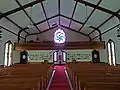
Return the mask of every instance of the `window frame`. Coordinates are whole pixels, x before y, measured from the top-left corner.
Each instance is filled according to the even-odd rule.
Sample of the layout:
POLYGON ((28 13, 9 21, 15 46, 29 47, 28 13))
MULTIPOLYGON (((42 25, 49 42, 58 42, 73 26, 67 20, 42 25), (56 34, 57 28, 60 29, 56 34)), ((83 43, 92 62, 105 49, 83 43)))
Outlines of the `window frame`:
POLYGON ((8 41, 4 44, 4 60, 3 63, 4 67, 7 66, 9 66, 13 64, 13 58, 12 60, 13 54, 13 45, 11 41, 10 40, 8 41), (10 45, 11 45, 11 50, 6 52, 6 45, 8 44, 7 50, 9 50, 10 49, 10 45), (6 61, 5 62, 6 57, 8 57, 7 60, 9 60, 11 57, 11 61, 6 61), (5 55, 7 52, 7 56, 5 56, 5 55), (11 52, 11 56, 10 54, 11 52))
POLYGON ((107 43, 107 51, 108 53, 107 56, 108 56, 108 62, 110 65, 113 65, 116 66, 116 53, 115 52, 117 51, 115 50, 115 42, 112 39, 109 39, 107 43), (108 47, 108 45, 110 46, 108 47), (109 49, 109 48, 111 48, 109 49), (109 51, 111 51, 109 52, 109 51), (113 49, 114 48, 114 49, 113 49), (110 55, 110 56, 109 56, 110 55), (111 59, 111 60, 110 60, 111 59))

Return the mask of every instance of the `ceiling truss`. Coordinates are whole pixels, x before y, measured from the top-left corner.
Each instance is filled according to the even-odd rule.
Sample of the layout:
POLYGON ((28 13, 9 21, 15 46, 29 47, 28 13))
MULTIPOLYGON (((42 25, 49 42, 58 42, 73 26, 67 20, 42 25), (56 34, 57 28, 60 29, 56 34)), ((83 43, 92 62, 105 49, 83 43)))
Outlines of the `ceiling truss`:
MULTIPOLYGON (((24 29, 12 20, 6 16, 4 16, 6 19, 12 23, 21 30, 24 29)), ((1 13, 0 11, 0 15, 3 15, 2 11, 1 13)), ((30 34, 26 31, 23 31, 28 34, 30 34)))
MULTIPOLYGON (((107 18, 109 19, 107 19, 97 27, 95 28, 99 29, 101 27, 110 20, 115 16, 113 15, 109 17, 107 18)), ((89 35, 91 35, 96 29, 93 30, 93 31, 88 34, 89 35)), ((120 12, 120 8, 119 10, 115 13, 119 13, 120 12)))
POLYGON ((41 4, 44 14, 47 21, 48 26, 50 29, 50 25, 48 20, 47 19, 48 18, 43 4, 41 1, 41 4))
MULTIPOLYGON (((41 32, 39 28, 35 25, 35 23, 29 15, 24 9, 22 9, 23 11, 33 24, 39 32, 41 32)), ((20 7, 22 7, 22 6, 19 2, 18 0, 15 0, 20 7)), ((32 9, 32 6, 31 7, 32 9)))
MULTIPOLYGON (((90 18, 95 11, 96 9, 95 7, 92 11, 83 24, 80 28, 79 31, 81 31, 84 26, 90 18)), ((102 1, 103 0, 99 0, 99 1, 96 6, 97 7, 102 1)), ((85 5, 87 9, 87 5, 85 3, 85 5)))
POLYGON ((20 41, 20 36, 21 32, 25 31, 24 32, 28 34, 24 37, 30 36, 28 35, 33 35, 40 34, 44 32, 48 31, 53 28, 55 27, 50 27, 50 25, 49 20, 56 17, 59 17, 58 23, 63 27, 71 30, 72 31, 77 32, 75 33, 79 33, 87 37, 89 37, 90 40, 94 40, 96 37, 95 37, 91 39, 90 35, 95 31, 98 31, 99 32, 99 36, 97 36, 101 38, 98 39, 102 40, 101 35, 102 35, 107 32, 110 30, 107 30, 106 32, 102 33, 100 33, 102 32, 98 29, 110 20, 115 16, 119 19, 120 19, 120 15, 119 14, 120 10, 119 10, 116 12, 110 10, 99 6, 102 1, 103 0, 99 0, 99 1, 96 5, 88 2, 84 0, 73 0, 76 2, 74 6, 74 9, 73 9, 71 17, 66 16, 61 14, 60 11, 60 0, 58 0, 58 14, 48 18, 48 16, 47 15, 42 1, 46 1, 44 0, 36 0, 27 4, 23 5, 20 4, 18 0, 15 0, 19 6, 19 7, 4 13, 0 13, 0 18, 6 17, 5 18, 7 19, 20 29, 21 29, 18 33, 18 41, 20 41), (88 34, 87 34, 80 32, 82 29, 86 24, 95 11, 95 10, 99 10, 109 14, 111 15, 113 15, 108 18, 102 23, 97 27, 92 26, 90 27, 94 30, 88 34), (36 28, 39 32, 40 33, 36 33, 30 34, 25 30, 30 29, 27 27, 23 28, 16 23, 14 21, 7 17, 7 16, 15 13, 19 11, 20 11, 22 10, 31 21, 36 28), (37 4, 38 4, 40 3, 43 10, 43 12, 45 16, 45 20, 38 22, 34 22, 32 19, 25 10, 26 8, 31 7, 37 4), (76 9, 78 3, 84 4, 86 6, 92 7, 93 9, 90 14, 86 19, 85 22, 81 22, 77 20, 73 19, 76 9), (42 31, 40 31, 38 27, 36 26, 44 22, 46 22, 46 20, 49 28, 49 29, 42 31), (70 20, 69 25, 68 27, 67 27, 63 25, 61 25, 60 21, 60 17, 62 17, 70 20), (82 25, 79 29, 78 31, 71 28, 70 29, 71 25, 72 22, 75 22, 81 25, 82 25))

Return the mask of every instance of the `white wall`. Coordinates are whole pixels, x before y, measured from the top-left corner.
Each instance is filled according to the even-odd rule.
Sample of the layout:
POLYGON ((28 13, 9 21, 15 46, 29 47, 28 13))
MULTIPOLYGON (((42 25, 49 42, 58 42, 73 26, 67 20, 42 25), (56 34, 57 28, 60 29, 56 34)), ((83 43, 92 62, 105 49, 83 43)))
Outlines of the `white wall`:
POLYGON ((3 29, 1 29, 2 31, 2 40, 0 42, 0 64, 3 64, 4 54, 4 47, 5 43, 9 40, 14 44, 14 42, 17 42, 17 36, 3 29))
POLYGON ((14 50, 13 53, 13 63, 19 63, 20 61, 20 55, 21 51, 14 50))
MULTIPOLYGON (((80 34, 64 28, 62 28, 64 31, 66 35, 66 41, 70 42, 75 41, 89 41, 89 38, 85 36, 80 34)), ((40 41, 53 41, 54 33, 56 30, 57 29, 51 29, 51 30, 43 33, 39 35, 39 37, 40 41)), ((32 35, 27 37, 27 41, 32 40, 36 40, 37 35, 32 35)))
MULTIPOLYGON (((106 45, 109 39, 112 39, 115 43, 116 57, 116 63, 119 64, 120 64, 120 40, 118 40, 117 35, 117 29, 119 28, 116 28, 112 30, 107 33, 106 33, 102 36, 103 38, 103 42, 104 40, 106 44, 104 45, 106 45)), ((101 56, 100 54, 101 58, 101 61, 106 62, 108 61, 107 54, 107 47, 105 50, 101 50, 100 52, 101 56)))

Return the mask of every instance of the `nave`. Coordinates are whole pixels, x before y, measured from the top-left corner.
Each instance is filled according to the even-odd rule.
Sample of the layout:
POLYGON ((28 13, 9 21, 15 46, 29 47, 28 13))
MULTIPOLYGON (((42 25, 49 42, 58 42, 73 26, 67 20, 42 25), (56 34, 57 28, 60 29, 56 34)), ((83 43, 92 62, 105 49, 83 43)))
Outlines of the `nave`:
POLYGON ((0 90, 120 90, 120 0, 0 0, 0 90))
POLYGON ((72 87, 69 85, 71 85, 69 79, 69 77, 67 77, 66 66, 64 65, 55 65, 54 68, 54 74, 52 78, 52 80, 49 87, 48 86, 49 89, 47 90, 72 90, 72 87))
POLYGON ((1 90, 119 90, 120 88, 120 74, 119 72, 120 68, 119 64, 118 66, 111 66, 107 64, 96 63, 88 62, 78 62, 74 63, 68 63, 65 65, 57 65, 38 63, 20 64, 16 64, 10 67, 0 68, 0 86, 1 90))

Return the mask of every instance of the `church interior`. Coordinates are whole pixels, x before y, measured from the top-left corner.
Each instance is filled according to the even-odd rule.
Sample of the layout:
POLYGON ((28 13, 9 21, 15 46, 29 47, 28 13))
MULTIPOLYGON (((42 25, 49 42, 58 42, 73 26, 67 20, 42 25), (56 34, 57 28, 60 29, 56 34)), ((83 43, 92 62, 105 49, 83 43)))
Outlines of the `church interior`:
POLYGON ((1 0, 0 3, 0 90, 120 90, 120 28, 120 0, 1 0))

